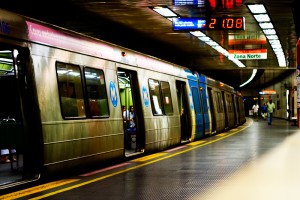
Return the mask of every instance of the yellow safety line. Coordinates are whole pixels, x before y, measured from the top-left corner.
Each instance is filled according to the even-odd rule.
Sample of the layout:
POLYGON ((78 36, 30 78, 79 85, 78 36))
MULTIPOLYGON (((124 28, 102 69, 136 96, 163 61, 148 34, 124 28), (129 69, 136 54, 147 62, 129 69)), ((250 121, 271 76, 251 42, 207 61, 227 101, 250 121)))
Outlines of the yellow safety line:
POLYGON ((66 179, 62 180, 56 181, 41 185, 37 186, 22 190, 16 192, 10 193, 6 195, 0 196, 0 199, 15 199, 30 195, 31 194, 37 193, 43 191, 57 187, 59 187, 59 186, 74 182, 80 180, 78 179, 66 179))
MULTIPOLYGON (((238 133, 243 130, 247 128, 251 125, 253 121, 251 121, 248 125, 247 121, 246 124, 237 131, 226 135, 226 136, 207 142, 203 143, 204 142, 200 142, 198 146, 194 146, 184 150, 164 156, 148 162, 142 163, 136 166, 135 166, 122 170, 103 176, 87 181, 68 187, 52 192, 39 196, 29 199, 30 200, 38 200, 47 197, 77 188, 86 185, 111 177, 117 175, 133 170, 161 161, 187 152, 213 143, 221 140, 231 136, 238 133)), ((158 154, 159 155, 155 157, 163 156, 158 154)))
POLYGON ((207 142, 204 140, 199 140, 201 141, 192 142, 186 145, 189 146, 194 146, 207 142))
POLYGON ((156 153, 151 155, 150 155, 139 158, 132 160, 132 162, 142 162, 153 159, 154 158, 155 158, 168 154, 166 153, 156 153))

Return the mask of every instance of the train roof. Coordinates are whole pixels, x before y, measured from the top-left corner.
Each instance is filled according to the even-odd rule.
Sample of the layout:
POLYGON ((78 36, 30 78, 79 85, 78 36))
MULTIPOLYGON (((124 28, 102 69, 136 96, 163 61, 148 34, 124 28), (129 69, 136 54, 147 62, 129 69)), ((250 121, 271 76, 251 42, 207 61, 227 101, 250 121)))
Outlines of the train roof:
POLYGON ((63 49, 105 59, 146 69, 181 77, 187 77, 184 70, 188 70, 187 68, 147 55, 107 42, 70 30, 50 24, 15 13, 1 9, 0 10, 0 35, 2 35, 31 42, 63 49))

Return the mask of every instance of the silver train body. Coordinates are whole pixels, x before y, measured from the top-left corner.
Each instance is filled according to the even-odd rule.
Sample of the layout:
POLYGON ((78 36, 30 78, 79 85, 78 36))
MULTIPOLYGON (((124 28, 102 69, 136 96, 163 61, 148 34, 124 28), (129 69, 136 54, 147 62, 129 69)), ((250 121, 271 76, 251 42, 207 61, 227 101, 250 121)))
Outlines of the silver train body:
POLYGON ((7 170, 11 173, 11 182, 7 182, 4 177, 0 177, 0 188, 4 189, 21 182, 32 181, 44 176, 48 176, 93 166, 116 160, 159 151, 209 136, 240 125, 245 122, 245 116, 242 96, 231 87, 183 67, 170 63, 124 48, 6 11, 0 9, 0 85, 1 89, 0 114, 0 145, 2 162, 5 155, 11 163, 1 163, 0 168, 3 172, 7 170), (131 106, 134 107, 134 127, 130 127, 132 122, 123 116, 131 106))

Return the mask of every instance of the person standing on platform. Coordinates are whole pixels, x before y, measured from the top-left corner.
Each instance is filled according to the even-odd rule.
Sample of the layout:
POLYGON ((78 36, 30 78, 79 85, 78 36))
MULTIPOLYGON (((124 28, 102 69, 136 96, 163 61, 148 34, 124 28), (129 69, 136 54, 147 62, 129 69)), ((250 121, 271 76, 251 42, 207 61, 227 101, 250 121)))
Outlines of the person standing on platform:
POLYGON ((275 110, 275 105, 272 101, 272 100, 271 98, 267 104, 268 119, 267 121, 269 126, 270 124, 271 126, 272 121, 272 117, 273 113, 275 110))
POLYGON ((267 117, 267 108, 266 103, 264 103, 261 108, 262 112, 262 116, 265 121, 267 117))
POLYGON ((259 106, 257 102, 256 101, 256 105, 255 103, 252 108, 253 110, 254 117, 255 121, 258 121, 258 114, 259 106))

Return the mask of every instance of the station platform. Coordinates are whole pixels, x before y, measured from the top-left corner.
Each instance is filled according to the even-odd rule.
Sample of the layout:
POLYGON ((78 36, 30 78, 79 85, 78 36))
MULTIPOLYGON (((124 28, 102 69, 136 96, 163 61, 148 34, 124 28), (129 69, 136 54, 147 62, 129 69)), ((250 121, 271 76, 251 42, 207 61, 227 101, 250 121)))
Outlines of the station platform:
POLYGON ((136 199, 175 200, 173 199, 212 200, 268 200, 299 199, 300 177, 300 129, 291 122, 274 118, 271 126, 263 119, 255 121, 249 117, 244 125, 220 134, 164 151, 145 156, 76 176, 33 186, 17 191, 2 195, 0 199, 68 199, 72 200, 79 199, 131 200, 136 199))

